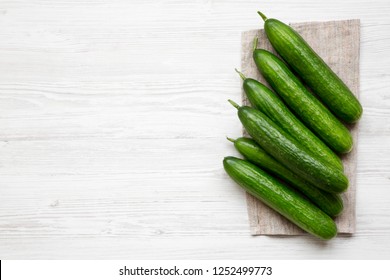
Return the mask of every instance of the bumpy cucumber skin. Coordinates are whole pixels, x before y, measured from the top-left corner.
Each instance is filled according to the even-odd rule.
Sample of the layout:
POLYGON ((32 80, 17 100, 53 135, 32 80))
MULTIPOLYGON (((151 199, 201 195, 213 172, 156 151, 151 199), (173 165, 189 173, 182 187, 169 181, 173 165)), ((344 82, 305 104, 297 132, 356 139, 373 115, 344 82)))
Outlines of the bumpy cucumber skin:
POLYGON ((341 170, 325 163, 307 151, 305 147, 303 146, 285 131, 279 127, 265 115, 261 112, 253 108, 243 106, 238 109, 238 115, 241 122, 248 133, 257 143, 273 157, 282 164, 298 175, 302 178, 310 182, 319 188, 332 193, 340 193, 345 191, 348 187, 348 180, 341 170))
POLYGON ((242 137, 235 140, 234 143, 235 148, 249 161, 273 175, 274 175, 282 179, 300 191, 305 195, 325 213, 332 217, 338 216, 343 211, 343 202, 339 194, 332 194, 319 189, 310 183, 302 179, 286 168, 264 151, 253 139, 242 137))
POLYGON ((267 19, 264 26, 266 34, 274 48, 291 67, 317 95, 328 107, 334 114, 342 120, 348 123, 354 123, 361 117, 363 110, 359 101, 345 84, 318 55, 298 33, 289 26, 275 19, 267 19))
POLYGON ((316 156, 328 163, 334 165, 334 166, 343 170, 343 165, 341 159, 327 146, 304 125, 302 123, 286 106, 277 95, 264 85, 254 79, 246 78, 243 83, 243 87, 247 97, 253 107, 261 111, 273 121, 297 140, 316 156))
POLYGON ((249 193, 257 198, 304 230, 324 240, 328 240, 337 235, 337 228, 333 220, 321 210, 298 193, 284 185, 261 169, 250 163, 244 160, 233 157, 225 157, 223 161, 224 169, 231 178, 249 193))
POLYGON ((283 61, 273 54, 266 50, 258 49, 253 52, 253 57, 258 69, 271 86, 286 103, 305 124, 334 151, 338 153, 346 153, 352 150, 353 144, 353 140, 351 135, 346 127, 311 93, 306 89, 302 83, 291 71, 283 61))

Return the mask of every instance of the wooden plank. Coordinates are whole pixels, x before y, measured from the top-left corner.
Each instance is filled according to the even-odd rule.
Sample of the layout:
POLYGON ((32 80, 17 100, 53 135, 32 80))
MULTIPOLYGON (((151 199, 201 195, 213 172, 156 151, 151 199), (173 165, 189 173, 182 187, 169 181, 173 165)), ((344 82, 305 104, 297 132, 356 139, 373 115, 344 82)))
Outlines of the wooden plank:
MULTIPOLYGON (((360 21, 356 19, 348 20, 321 22, 317 22, 299 23, 291 24, 305 39, 313 48, 329 65, 341 78, 358 97, 359 91, 359 63, 360 41, 360 21)), ((251 235, 300 235, 305 233, 302 230, 268 207, 247 193, 247 204, 251 235)), ((351 234, 355 232, 355 204, 356 182, 357 150, 358 125, 354 125, 349 127, 354 139, 355 146, 351 153, 343 157, 343 163, 345 168, 345 172, 348 177, 350 182, 350 186, 347 192, 343 194, 344 208, 343 214, 336 218, 339 233, 346 234, 351 234)), ((242 33, 242 72, 246 75, 267 84, 257 69, 252 58, 252 53, 253 39, 257 36, 259 40, 258 48, 266 49, 275 53, 265 34, 264 30, 251 30, 242 33)), ((249 104, 244 92, 242 91, 243 104, 249 104)))

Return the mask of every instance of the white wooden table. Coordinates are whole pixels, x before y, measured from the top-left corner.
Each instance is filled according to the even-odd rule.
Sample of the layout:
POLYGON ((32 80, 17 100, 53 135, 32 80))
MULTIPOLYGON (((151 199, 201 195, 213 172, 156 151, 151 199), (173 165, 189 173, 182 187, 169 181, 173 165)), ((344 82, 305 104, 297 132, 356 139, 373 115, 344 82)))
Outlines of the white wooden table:
POLYGON ((136 259, 207 259, 211 258, 232 259, 335 259, 390 258, 390 4, 389 0, 267 1, 186 1, 30 0, 8 1, 0 0, 0 259, 117 259, 121 258, 136 259), (232 107, 225 101, 229 98, 240 100, 240 80, 233 68, 240 64, 240 36, 242 31, 263 26, 256 12, 258 8, 270 16, 289 22, 360 18, 362 26, 361 59, 361 100, 365 110, 361 122, 358 151, 357 232, 353 237, 339 237, 326 244, 308 236, 292 237, 251 237, 249 231, 244 192, 225 175, 221 162, 225 155, 238 155, 224 136, 240 136, 241 126, 232 107))

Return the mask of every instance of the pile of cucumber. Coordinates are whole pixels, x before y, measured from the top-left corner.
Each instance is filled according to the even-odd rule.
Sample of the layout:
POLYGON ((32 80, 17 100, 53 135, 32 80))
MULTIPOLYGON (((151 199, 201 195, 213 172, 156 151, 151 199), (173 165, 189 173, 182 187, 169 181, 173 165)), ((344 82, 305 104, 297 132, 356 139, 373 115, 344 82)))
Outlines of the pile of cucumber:
POLYGON ((343 202, 340 194, 348 189, 348 179, 344 174, 342 162, 338 155, 350 152, 353 147, 353 138, 344 124, 356 123, 362 115, 362 107, 358 100, 343 82, 293 28, 275 19, 269 19, 262 13, 258 12, 263 19, 265 32, 273 47, 283 60, 267 50, 257 48, 257 38, 254 45, 253 58, 259 71, 274 91, 254 79, 248 78, 236 69, 243 81, 243 88, 252 107, 241 106, 230 100, 229 101, 238 111, 238 117, 251 138, 242 137, 237 139, 228 138, 245 159, 233 157, 225 157, 223 161, 224 168, 229 176, 248 192, 307 232, 322 239, 327 240, 337 236, 337 228, 333 218, 341 214, 343 210, 343 202), (314 94, 310 92, 308 86, 314 94))

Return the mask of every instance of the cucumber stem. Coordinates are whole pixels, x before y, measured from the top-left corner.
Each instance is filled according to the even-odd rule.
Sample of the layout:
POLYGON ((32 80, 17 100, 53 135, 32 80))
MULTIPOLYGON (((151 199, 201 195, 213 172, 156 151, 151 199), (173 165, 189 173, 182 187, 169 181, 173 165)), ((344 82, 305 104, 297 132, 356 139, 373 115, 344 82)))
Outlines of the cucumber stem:
POLYGON ((228 137, 226 137, 228 141, 233 142, 231 143, 235 143, 236 140, 228 137))
POLYGON ((229 99, 228 102, 234 107, 238 110, 240 107, 238 104, 233 101, 229 99))
POLYGON ((239 75, 243 81, 247 79, 245 75, 236 68, 235 69, 235 70, 239 75))
POLYGON ((258 37, 255 37, 253 44, 253 50, 254 52, 257 48, 258 44, 258 37))
POLYGON ((262 12, 258 11, 257 12, 261 17, 265 22, 267 19, 267 18, 262 12))

